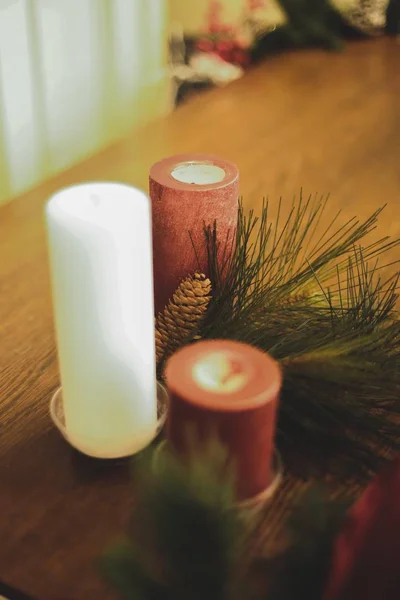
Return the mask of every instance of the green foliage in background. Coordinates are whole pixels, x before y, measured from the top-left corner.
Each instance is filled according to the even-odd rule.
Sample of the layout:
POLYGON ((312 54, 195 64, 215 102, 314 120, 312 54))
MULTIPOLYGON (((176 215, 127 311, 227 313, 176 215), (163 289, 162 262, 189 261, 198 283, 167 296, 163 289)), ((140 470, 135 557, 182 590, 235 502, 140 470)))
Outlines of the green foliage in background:
MULTIPOLYGON (((345 17, 334 5, 330 0, 278 0, 288 19, 286 24, 260 36, 253 48, 252 54, 254 61, 272 52, 291 48, 315 46, 333 50, 339 50, 343 48, 345 40, 360 37, 366 35, 359 28, 349 23, 345 17)), ((394 35, 400 33, 400 0, 391 0, 386 15, 386 32, 394 35)), ((367 9, 367 4, 360 3, 359 12, 367 9)))
POLYGON ((388 8, 387 15, 387 26, 386 28, 388 33, 394 35, 400 35, 400 0, 391 0, 388 8))
POLYGON ((320 45, 332 49, 340 49, 342 45, 343 22, 339 14, 332 6, 329 0, 278 0, 287 15, 288 25, 282 29, 281 34, 284 41, 286 37, 286 43, 291 46, 320 45))

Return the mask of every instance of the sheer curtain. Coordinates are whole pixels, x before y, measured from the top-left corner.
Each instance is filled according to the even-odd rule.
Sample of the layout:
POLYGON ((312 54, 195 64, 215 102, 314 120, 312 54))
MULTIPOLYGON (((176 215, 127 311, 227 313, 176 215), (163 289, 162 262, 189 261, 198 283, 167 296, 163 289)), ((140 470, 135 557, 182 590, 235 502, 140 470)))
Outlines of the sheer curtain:
POLYGON ((154 118, 169 109, 169 88, 167 64, 167 0, 0 0, 0 203, 53 173, 92 153, 136 126, 154 118))

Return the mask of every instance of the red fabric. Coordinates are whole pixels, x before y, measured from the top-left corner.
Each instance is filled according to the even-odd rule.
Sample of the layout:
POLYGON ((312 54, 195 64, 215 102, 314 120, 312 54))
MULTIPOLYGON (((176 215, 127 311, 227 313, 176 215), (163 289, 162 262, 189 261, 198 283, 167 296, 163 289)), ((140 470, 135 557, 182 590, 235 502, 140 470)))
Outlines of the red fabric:
POLYGON ((375 478, 351 512, 345 526, 335 542, 332 566, 324 600, 398 600, 400 596, 400 457, 389 465, 375 478))

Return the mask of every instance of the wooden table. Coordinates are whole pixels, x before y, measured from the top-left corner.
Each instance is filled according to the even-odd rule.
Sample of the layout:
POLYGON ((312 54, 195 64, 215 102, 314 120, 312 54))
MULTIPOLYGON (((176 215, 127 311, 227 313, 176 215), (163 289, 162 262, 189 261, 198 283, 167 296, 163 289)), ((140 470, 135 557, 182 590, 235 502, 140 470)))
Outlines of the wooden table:
POLYGON ((380 234, 400 235, 400 46, 393 40, 381 39, 351 44, 342 55, 311 51, 283 55, 265 62, 236 83, 224 89, 205 93, 163 120, 133 134, 98 155, 34 189, 0 209, 0 579, 39 598, 70 598, 80 600, 110 600, 115 597, 98 576, 95 561, 102 549, 123 530, 130 512, 132 494, 127 465, 107 467, 75 454, 60 437, 49 420, 48 405, 52 393, 59 384, 53 330, 42 208, 49 195, 60 187, 85 180, 104 179, 124 181, 146 188, 148 169, 154 161, 169 154, 192 151, 217 153, 238 163, 241 174, 241 190, 247 206, 259 206, 262 196, 269 194, 272 201, 281 195, 288 199, 302 186, 306 192, 332 193, 332 212, 341 206, 345 218, 357 214, 363 218, 384 202, 389 205, 381 220, 380 234))

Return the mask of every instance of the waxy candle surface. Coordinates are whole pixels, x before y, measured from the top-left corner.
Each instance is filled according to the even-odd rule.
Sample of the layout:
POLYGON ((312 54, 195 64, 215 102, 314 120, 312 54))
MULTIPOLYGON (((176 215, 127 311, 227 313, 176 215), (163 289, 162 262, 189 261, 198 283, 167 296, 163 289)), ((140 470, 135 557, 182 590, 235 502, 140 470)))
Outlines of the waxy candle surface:
POLYGON ((198 271, 209 275, 207 250, 204 233, 204 226, 217 227, 217 233, 221 248, 218 259, 222 263, 228 259, 234 245, 238 217, 239 176, 238 169, 233 163, 212 155, 202 154, 187 154, 168 157, 154 164, 150 170, 149 179, 149 187, 153 216, 154 282, 156 314, 162 311, 168 303, 182 280, 198 271))
POLYGON ((154 316, 152 270, 151 216, 149 200, 143 192, 129 186, 115 183, 90 183, 61 190, 50 199, 46 208, 46 215, 56 331, 66 427, 71 443, 87 454, 107 458, 129 455, 142 449, 154 436, 157 420, 154 339, 154 316))
POLYGON ((169 359, 166 369, 166 379, 170 394, 167 434, 171 446, 182 458, 190 454, 191 449, 187 434, 193 432, 201 442, 216 434, 228 450, 228 454, 237 469, 237 496, 239 500, 251 498, 265 491, 271 482, 276 418, 282 376, 279 364, 263 351, 246 344, 229 340, 210 340, 200 342, 184 347, 169 359))

